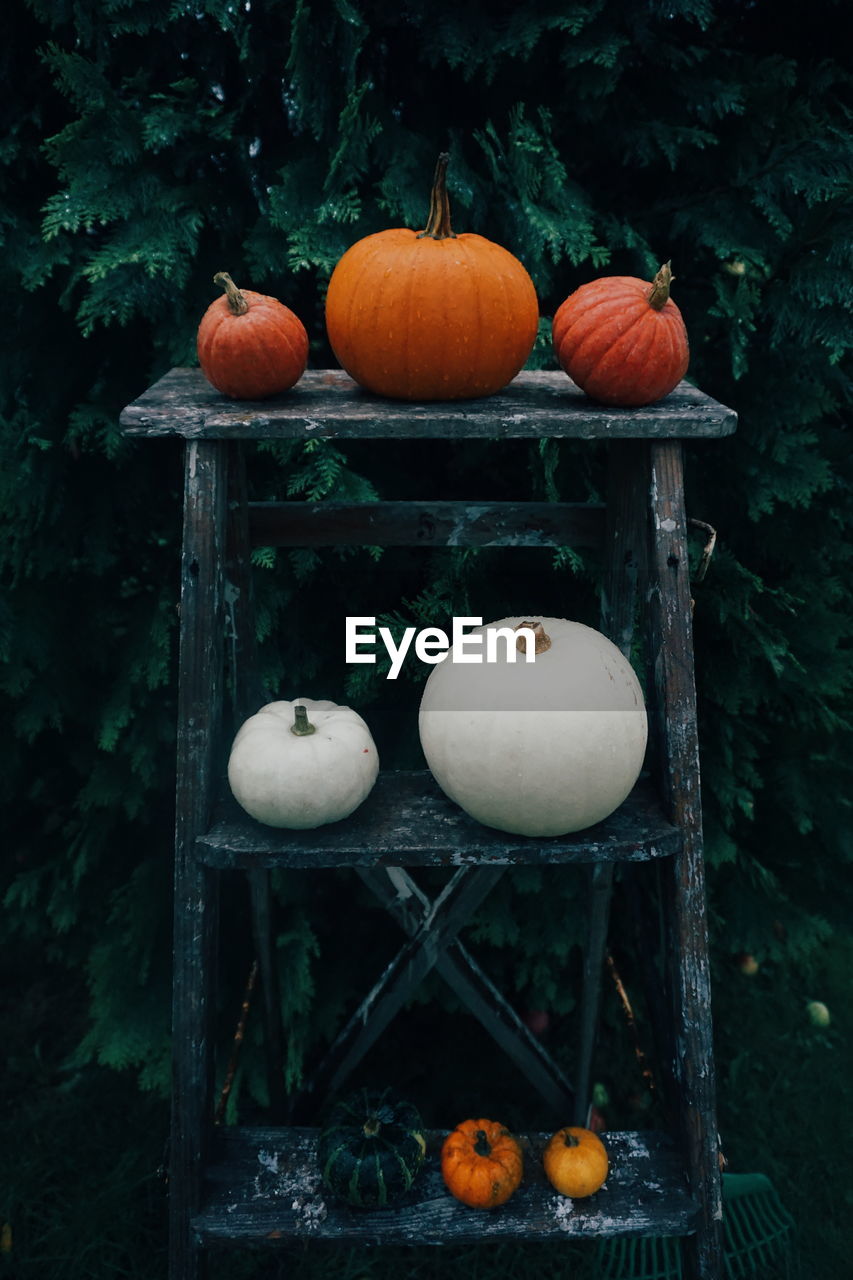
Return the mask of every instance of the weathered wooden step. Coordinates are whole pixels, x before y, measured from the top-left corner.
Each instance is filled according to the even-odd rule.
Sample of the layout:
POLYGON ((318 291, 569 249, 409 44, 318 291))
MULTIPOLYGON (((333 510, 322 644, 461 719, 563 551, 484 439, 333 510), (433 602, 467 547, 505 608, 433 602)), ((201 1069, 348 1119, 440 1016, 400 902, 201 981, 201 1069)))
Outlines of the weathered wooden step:
POLYGON ((431 501, 381 501, 354 503, 329 502, 253 502, 248 504, 248 535, 252 546, 326 546, 363 545, 412 547, 467 546, 500 547, 601 547, 605 529, 605 508, 602 503, 431 501))
POLYGON ((476 400, 416 402, 390 400, 364 391, 340 370, 308 370, 290 391, 260 402, 231 400, 215 391, 198 368, 174 368, 122 411, 119 423, 128 436, 181 436, 189 439, 356 438, 539 438, 551 436, 584 439, 719 437, 734 432, 737 414, 684 381, 660 401, 645 407, 626 409, 601 406, 592 401, 561 371, 522 372, 500 393, 476 400))
POLYGON ((557 1194, 544 1177, 540 1158, 548 1134, 519 1135, 526 1159, 523 1185, 503 1207, 489 1211, 471 1210, 453 1198, 445 1188, 438 1163, 443 1132, 429 1133, 426 1165, 410 1194, 395 1207, 369 1211, 351 1209, 325 1198, 316 1161, 317 1128, 274 1129, 237 1127, 216 1131, 215 1158, 208 1170, 205 1205, 191 1225, 203 1244, 274 1244, 299 1238, 370 1244, 441 1244, 521 1238, 533 1240, 639 1235, 686 1235, 692 1231, 695 1212, 676 1153, 665 1135, 654 1132, 614 1132, 602 1134, 611 1161, 607 1183, 592 1197, 573 1201, 557 1194))
POLYGON ((640 861, 672 855, 680 848, 680 832, 665 820, 652 787, 642 779, 623 805, 604 821, 579 833, 560 837, 530 838, 493 830, 471 818, 443 794, 428 771, 382 772, 368 798, 349 819, 310 831, 278 830, 253 821, 232 799, 223 800, 208 831, 197 841, 201 859, 208 865, 221 869, 268 867, 316 868, 346 866, 439 866, 577 863, 601 861, 640 861))

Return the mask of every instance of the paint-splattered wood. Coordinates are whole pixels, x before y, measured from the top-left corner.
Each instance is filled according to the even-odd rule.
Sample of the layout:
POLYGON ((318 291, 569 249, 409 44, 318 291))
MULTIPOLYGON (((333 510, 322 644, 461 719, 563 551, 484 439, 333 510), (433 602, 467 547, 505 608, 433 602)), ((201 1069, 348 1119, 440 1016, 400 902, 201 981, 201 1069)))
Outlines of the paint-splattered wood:
POLYGON ((554 503, 487 503, 446 501, 424 502, 383 502, 351 504, 335 503, 266 502, 249 504, 249 529, 253 545, 282 546, 380 545, 385 546, 475 546, 504 547, 570 546, 595 547, 602 543, 604 531, 604 505, 592 504, 554 503))
POLYGON ((222 658, 225 603, 224 565, 227 511, 227 446, 215 441, 192 441, 185 448, 183 541, 181 565, 181 630, 179 652, 173 955, 173 1079, 170 1157, 170 1274, 183 1280, 202 1280, 202 1259, 188 1228, 189 1217, 199 1206, 201 1171, 207 1155, 208 1118, 212 1114, 213 1058, 210 1052, 215 1018, 215 952, 218 923, 219 879, 197 859, 195 838, 210 822, 224 696, 222 658))
POLYGON ((309 439, 321 436, 344 438, 514 438, 555 436, 591 439, 631 438, 720 437, 735 431, 736 414, 684 381, 665 399, 644 408, 622 409, 599 406, 587 398, 561 371, 523 372, 499 394, 477 400, 427 403, 388 400, 364 391, 340 370, 308 371, 290 392, 263 402, 233 401, 216 392, 195 367, 172 369, 123 411, 119 421, 126 434, 138 436, 180 435, 191 438, 286 438, 309 439))
POLYGON ((611 1161, 607 1182, 593 1197, 574 1201, 558 1195, 545 1180, 540 1158, 548 1134, 520 1135, 525 1157, 525 1176, 521 1187, 503 1207, 488 1212, 468 1209, 446 1192, 437 1160, 444 1132, 429 1133, 426 1166, 406 1200, 391 1208, 369 1211, 352 1210, 325 1198, 316 1161, 317 1129, 233 1129, 220 1130, 218 1158, 209 1170, 208 1193, 203 1210, 192 1223, 203 1244, 276 1244, 294 1240, 330 1240, 360 1244, 441 1244, 521 1238, 539 1240, 629 1235, 684 1235, 691 1231, 695 1209, 688 1195, 679 1162, 667 1138, 652 1132, 615 1132, 602 1134, 611 1161))
POLYGON ((703 856, 699 758, 686 517, 684 506, 682 447, 677 440, 651 443, 650 502, 651 522, 650 569, 650 664, 656 684, 656 733, 659 745, 661 782, 669 817, 683 833, 683 845, 668 868, 668 965, 673 1003, 673 1074, 677 1083, 685 1164, 694 1198, 699 1206, 697 1230, 685 1257, 684 1280, 719 1280, 723 1272, 721 1225, 722 1213, 711 1012, 711 983, 703 856))
POLYGON ((316 868, 346 866, 438 866, 576 863, 610 860, 636 861, 672 855, 681 846, 678 830, 663 818, 654 790, 641 781, 622 806, 606 820, 582 832, 560 837, 532 838, 491 830, 470 817, 441 792, 429 771, 381 772, 372 792, 356 812, 344 821, 306 832, 274 829, 253 821, 230 798, 221 802, 211 828, 198 839, 199 855, 209 866, 225 869, 246 869, 258 866, 316 868))

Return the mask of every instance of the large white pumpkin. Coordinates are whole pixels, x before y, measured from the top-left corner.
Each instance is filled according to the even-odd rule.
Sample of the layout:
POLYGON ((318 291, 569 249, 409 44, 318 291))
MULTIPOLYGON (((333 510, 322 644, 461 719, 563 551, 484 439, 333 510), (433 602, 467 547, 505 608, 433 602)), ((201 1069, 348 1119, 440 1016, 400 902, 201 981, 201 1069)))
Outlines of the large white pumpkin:
MULTIPOLYGON (((441 790, 473 817, 487 826, 527 836, 555 836, 581 830, 609 816, 628 796, 641 770, 647 738, 647 719, 641 687, 631 665, 612 642, 595 629, 566 619, 508 617, 475 629, 470 634, 542 624, 535 660, 528 664, 522 652, 510 663, 505 643, 496 644, 497 662, 460 662, 458 645, 431 672, 423 693, 419 717, 420 739, 427 762, 441 790)), ((487 656, 484 633, 482 655, 487 656)))
POLYGON ((310 829, 348 817, 364 800, 375 783, 379 767, 378 752, 366 723, 354 710, 330 701, 302 698, 269 703, 244 722, 234 738, 228 765, 228 778, 233 794, 242 808, 261 823, 280 828, 310 829))

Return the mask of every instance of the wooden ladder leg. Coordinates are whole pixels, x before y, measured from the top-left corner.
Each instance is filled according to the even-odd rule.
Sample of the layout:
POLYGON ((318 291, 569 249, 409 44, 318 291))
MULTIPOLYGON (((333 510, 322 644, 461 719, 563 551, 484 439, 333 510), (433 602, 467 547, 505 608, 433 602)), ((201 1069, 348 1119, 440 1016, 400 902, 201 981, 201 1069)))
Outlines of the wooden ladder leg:
POLYGON ((197 860, 194 843, 210 818, 223 690, 222 654, 226 504, 226 453, 220 442, 190 441, 186 445, 179 669, 175 862, 174 887, 173 1036, 173 1071, 170 1164, 170 1219, 169 1280, 201 1280, 205 1273, 204 1255, 192 1231, 191 1220, 200 1203, 203 1170, 213 1115, 213 1045, 215 941, 218 913, 217 877, 197 860))
POLYGON ((593 864, 590 873, 590 897, 588 937, 584 958, 583 983, 580 1013, 580 1037, 578 1059, 575 1076, 575 1092, 574 1124, 584 1127, 588 1125, 591 1095, 591 1081, 592 1063, 600 1009, 603 965, 606 951, 607 932, 614 875, 614 864, 610 861, 593 864))
POLYGON ((656 686, 662 787, 672 821, 682 830, 682 851, 672 859, 668 903, 672 937, 668 949, 677 1056, 671 1067, 678 1088, 683 1145, 691 1191, 700 1208, 696 1233, 685 1242, 685 1277, 691 1280, 719 1280, 722 1275, 721 1226, 722 1212, 710 1001, 710 979, 705 894, 688 553, 683 487, 682 449, 679 441, 664 441, 651 444, 651 518, 650 609, 652 628, 651 657, 656 686))
POLYGON ((273 913, 274 905, 270 872, 265 867, 247 872, 250 894, 253 934, 260 976, 266 1044, 266 1061, 269 1119, 272 1124, 284 1123, 286 1114, 286 1097, 284 1073, 284 1038, 273 913))
POLYGON ((648 1024, 647 1029, 654 1068, 648 1081, 654 1091, 668 1131, 675 1128, 673 1113, 677 1090, 672 1071, 676 1056, 675 1040, 664 975, 664 962, 671 934, 665 915, 664 895, 660 887, 667 879, 670 869, 665 860, 655 861, 652 865, 636 864, 623 868, 622 881, 632 945, 638 961, 638 979, 648 1024))
MULTIPOLYGON (((235 732, 247 717, 255 713, 267 701, 259 673, 255 630, 245 451, 242 442, 231 442, 229 462, 230 499, 226 597, 232 705, 232 728, 235 732)), ((254 944, 259 968, 266 1044, 267 1083, 270 1121, 275 1124, 284 1122, 286 1103, 284 1077, 284 1038, 274 929, 274 897, 269 869, 260 868, 247 873, 254 944)))
MULTIPOLYGON (((600 628, 630 660, 638 594, 646 569, 646 551, 648 448, 644 441, 624 441, 611 444, 608 471, 608 496, 605 538, 605 566, 601 595, 600 628)), ((600 1010, 602 979, 615 868, 612 862, 597 863, 591 868, 589 927, 585 952, 580 1020, 580 1039, 575 1082, 575 1124, 586 1125, 589 1113, 592 1063, 600 1010)))

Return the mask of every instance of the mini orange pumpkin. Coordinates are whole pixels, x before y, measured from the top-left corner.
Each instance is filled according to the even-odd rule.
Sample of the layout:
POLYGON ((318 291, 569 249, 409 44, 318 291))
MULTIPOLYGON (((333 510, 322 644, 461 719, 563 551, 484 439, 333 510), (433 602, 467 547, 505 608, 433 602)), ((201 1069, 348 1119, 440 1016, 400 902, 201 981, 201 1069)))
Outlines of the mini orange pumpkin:
POLYGON ((419 233, 408 228, 393 228, 367 236, 350 247, 337 263, 329 283, 326 302, 326 324, 330 344, 343 369, 360 385, 380 395, 401 399, 448 400, 490 395, 506 385, 520 371, 532 349, 538 327, 538 303, 534 285, 524 266, 509 251, 480 235, 470 233, 454 234, 451 225, 446 183, 447 154, 438 159, 426 229, 419 233))
POLYGON ((554 315, 552 330, 555 351, 562 369, 590 397, 605 404, 632 408, 651 403, 670 393, 686 373, 689 360, 688 339, 681 312, 669 295, 673 276, 668 262, 660 268, 653 282, 625 276, 603 277, 581 286, 565 300, 554 315))
POLYGON ((212 303, 203 316, 197 334, 197 351, 200 365, 209 382, 221 393, 236 399, 263 399, 287 390, 295 384, 305 370, 309 345, 307 333, 300 319, 287 307, 275 298, 252 291, 238 289, 227 272, 219 272, 213 278, 226 292, 212 303))
POLYGON ((552 1136, 543 1152, 543 1164, 546 1175, 558 1193, 571 1198, 582 1198, 594 1194, 603 1184, 607 1176, 609 1165, 606 1149, 598 1136, 587 1128, 568 1126, 561 1129, 552 1136))
POLYGON ((505 1203, 520 1185, 523 1172, 523 1158, 521 1148, 515 1137, 502 1124, 486 1119, 469 1119, 461 1123, 445 1139, 441 1153, 441 1170, 446 1185, 451 1194, 469 1207, 490 1209, 505 1203))

